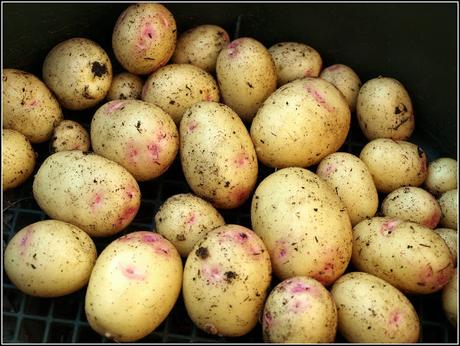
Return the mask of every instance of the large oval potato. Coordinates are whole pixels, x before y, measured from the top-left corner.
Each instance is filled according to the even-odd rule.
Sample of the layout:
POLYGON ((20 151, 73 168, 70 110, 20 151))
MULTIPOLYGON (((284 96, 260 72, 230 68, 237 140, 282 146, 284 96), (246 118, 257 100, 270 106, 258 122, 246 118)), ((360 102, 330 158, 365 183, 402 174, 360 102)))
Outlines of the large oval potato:
POLYGON ((442 216, 441 215, 440 225, 449 228, 457 230, 458 224, 458 189, 453 189, 445 192, 438 198, 438 202, 441 208, 442 216))
POLYGON ((135 179, 126 169, 114 162, 95 154, 89 154, 78 150, 58 152, 48 157, 43 163, 35 176, 33 184, 33 194, 36 201, 42 210, 52 218, 76 225, 90 235, 95 237, 112 235, 124 229, 134 218, 140 206, 140 189, 135 179))
POLYGON ((428 168, 427 176, 424 185, 432 194, 438 196, 447 191, 457 188, 457 161, 451 158, 443 157, 444 158, 439 158, 429 163, 428 168))

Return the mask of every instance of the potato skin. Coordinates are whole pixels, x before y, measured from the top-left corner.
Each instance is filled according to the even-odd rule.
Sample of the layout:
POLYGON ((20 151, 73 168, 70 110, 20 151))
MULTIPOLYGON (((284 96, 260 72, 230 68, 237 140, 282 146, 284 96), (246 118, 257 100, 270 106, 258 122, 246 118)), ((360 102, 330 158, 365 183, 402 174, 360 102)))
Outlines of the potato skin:
POLYGON ((34 170, 36 162, 36 155, 34 150, 28 139, 24 135, 17 131, 9 129, 3 129, 2 132, 2 184, 3 190, 11 189, 21 185, 30 177, 34 170))
POLYGON ((140 77, 131 73, 127 72, 123 72, 118 74, 113 77, 112 83, 106 97, 107 101, 117 100, 122 99, 140 99, 144 82, 140 77))
POLYGON ((78 150, 85 151, 83 152, 89 151, 91 143, 90 142, 90 137, 88 133, 84 127, 77 122, 70 120, 64 120, 54 129, 53 134, 51 141, 51 152, 54 153, 59 151, 78 150))
POLYGON ((451 158, 443 157, 444 158, 439 158, 429 163, 428 168, 427 176, 424 185, 429 192, 436 196, 439 196, 443 193, 449 190, 457 188, 457 161, 451 158))
POLYGON ((453 189, 445 192, 438 198, 438 202, 441 208, 442 215, 441 217, 440 224, 441 226, 453 229, 458 230, 458 189, 453 189))
POLYGON ((388 217, 376 217, 361 222, 353 228, 353 246, 352 263, 359 270, 380 277, 405 293, 428 294, 438 291, 448 282, 453 273, 453 264, 449 248, 441 237, 430 229, 419 224, 388 217))
POLYGON ((255 187, 257 181, 258 165, 256 154, 248 132, 242 121, 234 111, 224 104, 212 102, 201 102, 194 105, 187 110, 180 124, 180 158, 185 177, 193 192, 202 198, 211 202, 215 208, 231 209, 240 206, 248 199, 255 187))
POLYGON ((452 255, 452 259, 455 267, 457 262, 458 235, 457 231, 452 229, 446 228, 438 228, 433 230, 440 236, 445 242, 448 247, 449 248, 452 255))
POLYGON ((98 257, 89 281, 85 301, 85 311, 90 326, 98 333, 117 342, 126 342, 135 341, 149 334, 162 323, 172 309, 178 298, 181 289, 183 269, 180 257, 173 245, 161 236, 155 233, 146 231, 136 231, 121 237, 109 244, 98 257))
POLYGON ((244 335, 254 328, 257 323, 259 314, 262 310, 271 279, 271 268, 270 259, 265 246, 261 239, 253 231, 238 225, 223 225, 206 234, 195 246, 187 258, 184 270, 183 285, 183 297, 188 314, 196 326, 208 333, 232 337, 244 335))
POLYGON ((331 292, 337 306, 338 316, 338 330, 349 342, 356 343, 415 343, 419 341, 420 323, 415 309, 407 297, 396 288, 387 282, 373 275, 362 272, 350 272, 339 278, 332 287, 331 292))
POLYGON ((296 277, 285 280, 277 285, 271 292, 265 304, 262 323, 264 342, 287 343, 329 343, 334 342, 337 328, 337 311, 334 300, 328 290, 316 280, 308 277, 296 277))
POLYGON ((5 250, 5 270, 8 276, 18 289, 29 295, 41 297, 58 297, 75 292, 87 284, 97 256, 94 242, 84 231, 71 224, 55 220, 45 220, 31 224, 17 232, 8 244, 5 250))
POLYGON ((47 158, 43 163, 36 174, 33 184, 33 194, 36 201, 42 210, 52 218, 73 224, 80 228, 93 237, 109 236, 121 231, 133 220, 140 206, 140 189, 135 179, 126 169, 114 162, 95 154, 75 150, 55 153, 47 158))
POLYGON ((457 326, 457 310, 458 292, 457 288, 458 282, 458 273, 456 270, 448 284, 443 288, 442 295, 442 303, 445 314, 450 323, 455 327, 457 326))
POLYGON ((3 69, 3 88, 2 92, 3 120, 3 129, 12 129, 21 132, 32 143, 41 143, 50 139, 54 128, 63 118, 62 110, 56 98, 42 81, 32 74, 27 72, 15 69, 3 69))

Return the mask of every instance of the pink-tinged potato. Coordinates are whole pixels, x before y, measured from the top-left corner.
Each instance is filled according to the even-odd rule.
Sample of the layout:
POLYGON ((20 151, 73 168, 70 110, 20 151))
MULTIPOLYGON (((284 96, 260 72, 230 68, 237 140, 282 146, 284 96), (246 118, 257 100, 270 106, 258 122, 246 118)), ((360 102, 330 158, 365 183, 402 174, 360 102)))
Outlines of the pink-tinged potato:
POLYGON ((210 334, 222 336, 234 337, 245 335, 255 327, 262 309, 271 280, 271 269, 270 258, 263 242, 253 231, 238 225, 223 225, 206 234, 194 247, 187 258, 184 270, 183 285, 183 295, 186 309, 189 316, 197 327, 210 334))
POLYGON ((85 151, 83 152, 89 151, 91 143, 90 142, 90 137, 88 132, 82 125, 77 122, 70 120, 62 120, 58 126, 54 129, 50 144, 50 148, 52 153, 60 151, 78 150, 85 151))
POLYGON ((416 223, 388 217, 376 217, 363 221, 353 228, 353 247, 352 262, 356 269, 380 277, 405 293, 422 294, 429 294, 440 290, 450 279, 454 271, 454 265, 449 248, 441 237, 432 230, 426 227, 416 223))
POLYGON ((33 195, 40 208, 49 216, 54 219, 70 223, 80 228, 93 237, 110 236, 122 230, 129 225, 137 213, 140 206, 141 194, 138 184, 132 175, 124 168, 117 163, 95 154, 76 150, 72 151, 62 151, 49 156, 43 163, 36 174, 33 184, 33 195))
POLYGON ((329 343, 334 342, 337 328, 337 309, 331 295, 325 287, 316 280, 308 277, 293 277, 293 278, 285 280, 276 286, 271 292, 265 304, 262 319, 263 336, 265 342, 284 343, 329 343))
POLYGON ((170 11, 164 6, 158 3, 142 3, 129 6, 126 10, 121 13, 115 25, 112 36, 112 45, 115 56, 119 63, 128 71, 134 74, 143 75, 151 73, 168 62, 174 52, 177 35, 176 23, 174 18, 170 11))
POLYGON ((117 100, 134 99, 140 99, 144 82, 139 76, 132 74, 128 72, 123 72, 118 74, 113 77, 112 83, 106 97, 107 101, 117 100))
POLYGON ((391 284, 373 275, 362 272, 352 272, 346 274, 337 280, 332 287, 331 292, 337 307, 338 317, 338 330, 345 339, 352 343, 415 343, 419 341, 420 329, 420 322, 416 311, 412 304, 406 296, 391 284))
POLYGON ((443 193, 453 189, 457 189, 457 160, 451 158, 443 157, 444 158, 439 158, 429 163, 427 175, 426 179, 424 183, 424 187, 430 192, 436 196, 439 196, 443 193))
POLYGON ((109 244, 98 257, 89 281, 85 301, 85 311, 90 326, 98 333, 116 342, 129 342, 138 340, 154 331, 165 319, 172 310, 181 290, 183 269, 181 259, 177 251, 173 245, 159 234, 147 231, 136 231, 121 237, 109 244))

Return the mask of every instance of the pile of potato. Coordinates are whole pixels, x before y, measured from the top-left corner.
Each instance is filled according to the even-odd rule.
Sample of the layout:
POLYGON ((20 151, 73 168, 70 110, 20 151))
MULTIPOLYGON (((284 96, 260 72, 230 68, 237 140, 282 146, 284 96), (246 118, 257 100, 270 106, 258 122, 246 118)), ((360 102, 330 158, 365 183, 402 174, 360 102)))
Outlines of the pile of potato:
POLYGON ((126 71, 114 76, 108 53, 94 41, 77 37, 58 44, 44 59, 42 80, 26 71, 3 69, 3 190, 14 189, 33 177, 33 197, 50 219, 34 223, 17 232, 6 247, 4 261, 7 276, 24 293, 41 297, 58 297, 86 287, 85 312, 91 327, 99 333, 118 342, 143 339, 165 320, 182 292, 187 312, 197 327, 211 334, 231 337, 245 335, 261 322, 265 342, 333 342, 338 332, 350 342, 418 342, 421 321, 406 294, 429 294, 443 290, 443 304, 449 320, 456 326, 457 274, 457 161, 446 157, 429 162, 423 149, 410 141, 416 119, 408 91, 394 78, 378 77, 361 84, 360 78, 349 66, 338 64, 324 68, 320 52, 301 42, 279 42, 268 49, 253 37, 241 37, 231 41, 225 29, 206 23, 178 35, 174 15, 163 4, 131 4, 114 23, 112 42, 114 56, 126 71), (93 238, 117 235, 134 220, 142 203, 140 183, 164 175, 176 158, 180 160, 185 178, 193 193, 174 195, 153 215, 155 232, 140 230, 121 235, 97 255, 93 238), (340 151, 348 135, 355 113, 361 130, 368 141, 358 156, 340 151), (252 230, 240 225, 227 224, 218 209, 235 209, 250 199, 252 230), (81 110, 96 107, 89 131, 77 122, 64 119, 67 110, 81 110), (49 141, 51 155, 37 168, 34 144, 49 141), (259 174, 261 164, 275 169, 263 180, 259 174))

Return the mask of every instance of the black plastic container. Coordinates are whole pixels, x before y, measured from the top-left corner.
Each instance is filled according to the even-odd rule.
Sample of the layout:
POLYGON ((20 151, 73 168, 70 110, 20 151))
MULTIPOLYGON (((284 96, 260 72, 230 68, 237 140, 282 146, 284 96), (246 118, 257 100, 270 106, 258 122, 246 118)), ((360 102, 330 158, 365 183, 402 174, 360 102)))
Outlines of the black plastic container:
MULTIPOLYGON (((457 82, 458 75, 457 46, 458 5, 454 2, 409 4, 387 3, 374 4, 368 3, 268 3, 264 4, 234 3, 165 3, 175 17, 179 33, 199 24, 217 24, 226 29, 232 38, 247 36, 256 38, 268 47, 280 41, 299 41, 310 45, 319 51, 326 66, 336 63, 348 64, 357 72, 363 82, 380 75, 396 78, 406 86, 413 101, 416 119, 416 130, 410 141, 417 143, 426 151, 430 161, 441 156, 457 157, 457 129, 458 125, 457 82)), ((41 77, 41 66, 48 51, 58 43, 72 37, 85 37, 102 44, 112 59, 115 72, 122 71, 111 50, 111 34, 117 17, 129 4, 124 3, 24 4, 3 3, 3 67, 22 69, 41 77)), ((84 311, 84 289, 71 295, 55 299, 34 298, 22 294, 11 284, 3 271, 3 342, 105 342, 110 341, 94 333, 87 323, 84 311)), ((140 342, 262 342, 260 324, 248 335, 238 338, 220 338, 206 334, 194 327, 180 298, 173 311, 163 324, 140 342)), ((140 229, 153 229, 153 217, 163 201, 173 194, 191 191, 186 183, 178 159, 163 176, 152 181, 140 184, 143 197, 141 208, 134 222, 121 234, 140 229)), ((31 193, 32 177, 21 187, 3 194, 3 236, 4 246, 18 230, 29 224, 47 218, 34 201, 31 193)), ((422 332, 420 342, 453 343, 458 341, 458 331, 448 323, 442 310, 440 292, 425 296, 409 296, 421 319, 422 332)), ((353 116, 353 123, 347 140, 342 150, 357 154, 366 142, 353 116)), ((250 227, 249 201, 239 208, 222 212, 227 223, 235 223, 250 227)), ((65 118, 81 121, 88 129, 94 108, 83 112, 64 111, 65 118)), ((33 146, 39 154, 37 168, 49 153, 47 144, 33 146)), ((98 252, 119 235, 96 241, 98 252)), ((259 181, 274 170, 260 167, 259 181)), ((345 342, 339 334, 336 341, 345 342)))

